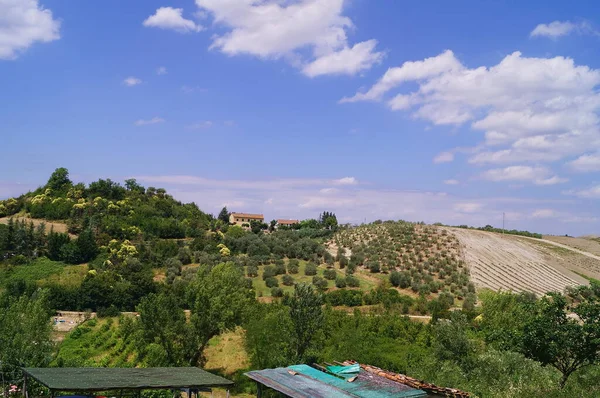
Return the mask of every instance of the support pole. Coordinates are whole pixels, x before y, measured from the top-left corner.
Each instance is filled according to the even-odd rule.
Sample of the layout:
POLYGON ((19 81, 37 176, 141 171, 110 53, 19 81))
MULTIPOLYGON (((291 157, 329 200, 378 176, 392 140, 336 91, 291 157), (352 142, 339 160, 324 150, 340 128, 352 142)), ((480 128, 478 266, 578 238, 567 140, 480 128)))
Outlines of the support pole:
POLYGON ((24 379, 23 390, 24 396, 25 398, 29 398, 27 388, 27 383, 28 377, 26 373, 24 373, 24 379))

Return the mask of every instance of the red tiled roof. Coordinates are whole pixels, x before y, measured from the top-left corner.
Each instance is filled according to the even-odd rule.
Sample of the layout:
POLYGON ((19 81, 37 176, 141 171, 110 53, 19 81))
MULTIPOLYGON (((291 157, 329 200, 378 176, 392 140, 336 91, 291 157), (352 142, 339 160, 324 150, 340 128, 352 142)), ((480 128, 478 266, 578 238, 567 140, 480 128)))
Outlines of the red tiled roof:
POLYGON ((230 214, 236 218, 241 218, 260 219, 264 219, 264 216, 261 214, 240 213, 239 213, 232 213, 230 214))
POLYGON ((282 219, 278 219, 277 222, 279 224, 286 225, 290 225, 297 224, 300 222, 297 220, 292 220, 282 219))

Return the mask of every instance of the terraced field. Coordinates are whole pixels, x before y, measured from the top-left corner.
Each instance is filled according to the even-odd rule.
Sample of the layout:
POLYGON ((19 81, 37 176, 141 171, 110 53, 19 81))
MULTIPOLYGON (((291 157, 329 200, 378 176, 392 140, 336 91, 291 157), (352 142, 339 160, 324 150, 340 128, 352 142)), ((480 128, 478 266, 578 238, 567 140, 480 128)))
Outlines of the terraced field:
POLYGON ((544 243, 543 241, 482 231, 453 228, 446 228, 449 232, 456 236, 460 242, 462 255, 470 270, 471 280, 479 287, 489 288, 495 290, 529 291, 540 295, 550 291, 563 291, 566 287, 584 284, 588 283, 586 279, 574 273, 570 262, 564 260, 562 256, 571 254, 568 249, 558 247, 554 250, 550 243, 544 243), (566 253, 556 253, 562 249, 566 253))

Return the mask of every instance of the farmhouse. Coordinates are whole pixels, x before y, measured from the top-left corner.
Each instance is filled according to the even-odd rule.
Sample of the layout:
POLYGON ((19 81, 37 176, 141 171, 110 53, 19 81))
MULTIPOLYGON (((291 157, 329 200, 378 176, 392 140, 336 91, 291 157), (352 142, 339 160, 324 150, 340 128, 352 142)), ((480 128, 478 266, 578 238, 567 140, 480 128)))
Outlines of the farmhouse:
POLYGON ((255 221, 264 222, 264 216, 261 214, 239 213, 231 213, 229 219, 229 223, 241 226, 244 224, 250 224, 251 221, 255 221))
POLYGON ((291 226, 299 223, 299 220, 278 219, 277 219, 276 222, 276 227, 283 226, 291 226))

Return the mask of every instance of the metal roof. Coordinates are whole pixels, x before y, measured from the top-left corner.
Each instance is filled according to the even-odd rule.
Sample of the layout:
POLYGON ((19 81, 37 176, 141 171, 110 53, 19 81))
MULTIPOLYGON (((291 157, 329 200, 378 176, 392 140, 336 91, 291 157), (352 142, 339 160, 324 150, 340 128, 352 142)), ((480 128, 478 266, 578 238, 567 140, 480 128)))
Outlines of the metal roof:
POLYGON ((257 371, 251 371, 244 374, 250 378, 266 386, 293 398, 331 398, 338 397, 343 398, 347 397, 360 398, 409 398, 426 397, 427 393, 361 370, 354 381, 350 382, 343 378, 337 377, 313 368, 307 365, 295 365, 284 368, 268 369, 257 371))
POLYGON ((233 385, 233 382, 195 367, 174 367, 170 368, 22 368, 25 373, 52 390, 67 391, 91 391, 122 390, 195 388, 228 386, 233 385))

